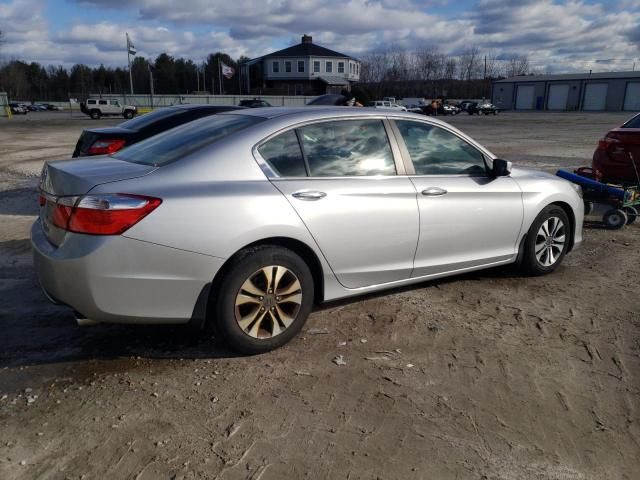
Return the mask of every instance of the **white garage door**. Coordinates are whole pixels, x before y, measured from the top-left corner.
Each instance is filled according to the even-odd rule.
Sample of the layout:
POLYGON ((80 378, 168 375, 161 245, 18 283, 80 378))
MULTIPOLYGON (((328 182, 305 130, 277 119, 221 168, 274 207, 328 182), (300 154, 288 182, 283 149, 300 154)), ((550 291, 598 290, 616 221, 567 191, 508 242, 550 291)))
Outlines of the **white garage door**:
POLYGON ((550 110, 566 110, 569 89, 569 85, 563 84, 565 85, 551 85, 549 88, 549 93, 547 107, 550 110))
POLYGON ((522 85, 517 87, 516 109, 520 110, 523 109, 533 109, 534 105, 533 106, 534 90, 534 86, 530 85, 522 85))
POLYGON ((627 84, 624 105, 624 110, 636 111, 640 111, 640 82, 631 82, 627 84))
POLYGON ((583 105, 583 110, 590 111, 595 111, 604 110, 606 105, 606 99, 608 84, 602 83, 604 84, 587 84, 586 86, 583 105))

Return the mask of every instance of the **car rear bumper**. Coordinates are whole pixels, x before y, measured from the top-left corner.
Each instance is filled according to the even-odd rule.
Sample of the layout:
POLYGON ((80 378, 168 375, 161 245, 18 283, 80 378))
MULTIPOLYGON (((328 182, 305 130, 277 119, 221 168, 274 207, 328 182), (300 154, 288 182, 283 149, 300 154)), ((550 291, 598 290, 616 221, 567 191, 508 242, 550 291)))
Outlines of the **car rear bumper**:
POLYGON ((154 324, 187 323, 192 319, 202 292, 206 290, 223 263, 223 259, 158 245, 121 236, 94 236, 69 233, 59 247, 54 246, 47 240, 38 219, 33 225, 31 235, 35 267, 39 281, 48 298, 56 302, 70 306, 83 317, 97 322, 154 324))

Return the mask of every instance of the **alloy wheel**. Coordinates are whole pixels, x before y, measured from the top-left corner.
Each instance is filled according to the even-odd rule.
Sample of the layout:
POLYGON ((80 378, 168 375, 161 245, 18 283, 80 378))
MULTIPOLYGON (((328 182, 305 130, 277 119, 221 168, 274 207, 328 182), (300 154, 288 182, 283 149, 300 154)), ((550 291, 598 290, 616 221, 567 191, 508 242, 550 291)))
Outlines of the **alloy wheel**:
POLYGON ((545 220, 542 224, 536 236, 535 247, 535 254, 538 261, 543 267, 549 267, 556 263, 563 251, 566 240, 565 224, 560 218, 552 216, 545 220))
POLYGON ((255 272, 246 279, 238 291, 235 301, 235 317, 238 324, 244 333, 254 338, 263 339, 271 338, 280 334, 292 325, 299 313, 302 302, 302 286, 297 276, 289 269, 283 266, 272 265, 263 268, 255 272))

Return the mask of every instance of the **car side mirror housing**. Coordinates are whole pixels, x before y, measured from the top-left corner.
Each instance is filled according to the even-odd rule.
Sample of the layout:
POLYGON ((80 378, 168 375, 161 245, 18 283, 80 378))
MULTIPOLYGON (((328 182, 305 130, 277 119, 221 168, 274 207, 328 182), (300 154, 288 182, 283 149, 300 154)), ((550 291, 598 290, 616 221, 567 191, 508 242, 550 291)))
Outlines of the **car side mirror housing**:
POLYGON ((492 169, 491 173, 495 177, 507 176, 510 175, 512 167, 512 162, 503 159, 497 158, 493 160, 492 169))

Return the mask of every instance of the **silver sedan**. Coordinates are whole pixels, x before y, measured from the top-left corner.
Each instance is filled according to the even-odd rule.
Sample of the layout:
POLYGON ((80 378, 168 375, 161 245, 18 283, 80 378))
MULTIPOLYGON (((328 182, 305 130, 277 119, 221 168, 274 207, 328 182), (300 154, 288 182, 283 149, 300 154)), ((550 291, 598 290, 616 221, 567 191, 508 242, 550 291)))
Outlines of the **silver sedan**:
POLYGON ((37 274, 48 298, 75 309, 79 323, 190 323, 211 328, 236 350, 246 353, 263 352, 285 344, 301 329, 314 304, 484 268, 515 263, 528 275, 551 273, 582 240, 583 203, 579 189, 561 179, 538 171, 515 168, 448 124, 435 119, 403 112, 337 107, 256 109, 230 112, 198 120, 146 140, 110 156, 50 162, 43 169, 40 186, 40 214, 31 231, 37 274))

